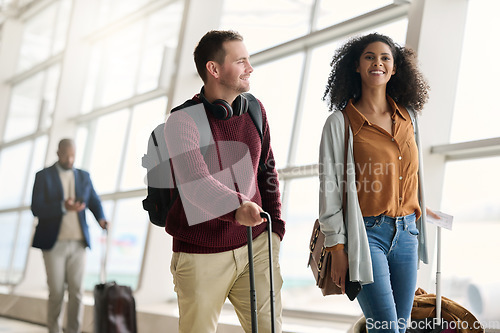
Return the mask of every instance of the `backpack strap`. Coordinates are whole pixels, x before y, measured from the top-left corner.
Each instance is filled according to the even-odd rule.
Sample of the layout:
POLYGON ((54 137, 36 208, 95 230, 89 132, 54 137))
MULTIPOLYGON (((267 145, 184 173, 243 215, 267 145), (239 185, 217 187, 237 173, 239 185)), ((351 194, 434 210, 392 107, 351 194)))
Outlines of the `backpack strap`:
POLYGON ((182 104, 174 108, 169 112, 172 113, 191 106, 201 103, 202 102, 198 102, 192 99, 188 99, 190 100, 187 100, 182 104))
POLYGON ((248 112, 258 131, 260 137, 262 141, 263 139, 263 120, 261 107, 259 103, 255 97, 252 94, 248 93, 243 93, 242 95, 247 99, 249 103, 249 107, 248 112))
MULTIPOLYGON (((262 110, 260 104, 256 98, 252 94, 248 93, 241 93, 247 99, 249 104, 248 108, 248 112, 259 134, 261 141, 261 145, 263 142, 263 119, 262 110)), ((191 99, 189 99, 182 104, 172 109, 171 112, 172 113, 185 108, 196 105, 202 102, 191 99)), ((261 157, 259 161, 259 173, 267 169, 265 160, 263 155, 261 153, 261 157)), ((201 146, 200 149, 202 155, 204 156, 209 146, 201 146)))
MULTIPOLYGON (((263 144, 263 121, 262 110, 260 104, 256 98, 252 94, 248 93, 241 94, 247 99, 249 103, 248 112, 252 120, 258 131, 261 140, 261 144, 263 144)), ((261 152, 261 156, 259 162, 259 173, 267 169, 266 162, 261 152)))
MULTIPOLYGON (((201 134, 206 132, 201 130, 200 134, 200 151, 203 157, 204 156, 205 156, 207 150, 210 143, 210 136, 208 135, 202 136, 201 134)), ((172 109, 170 113, 171 113, 202 103, 201 101, 197 101, 192 99, 188 99, 190 100, 187 100, 182 104, 172 109)), ((197 125, 198 128, 200 128, 200 123, 203 123, 201 119, 207 117, 197 117, 197 113, 191 113, 190 115, 193 119, 197 125)))

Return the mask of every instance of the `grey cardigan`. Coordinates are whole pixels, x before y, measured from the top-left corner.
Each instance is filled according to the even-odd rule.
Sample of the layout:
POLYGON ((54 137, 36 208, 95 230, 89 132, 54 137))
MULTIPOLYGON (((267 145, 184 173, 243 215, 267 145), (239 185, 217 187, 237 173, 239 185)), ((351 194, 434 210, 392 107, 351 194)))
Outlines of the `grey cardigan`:
MULTIPOLYGON (((353 153, 353 131, 349 128, 350 133, 348 147, 347 184, 343 184, 344 142, 344 119, 342 113, 337 111, 332 113, 327 119, 324 126, 321 139, 319 159, 319 177, 320 181, 319 202, 319 220, 321 230, 325 236, 325 246, 329 247, 343 243, 348 254, 350 277, 351 281, 359 281, 363 284, 373 283, 373 276, 371 258, 364 222, 357 196, 354 158, 353 153), (343 223, 342 200, 343 185, 348 185, 347 198, 347 226, 343 223)), ((421 216, 417 222, 419 246, 418 251, 419 258, 423 263, 428 263, 425 226, 426 216, 426 209, 423 192, 423 163, 417 118, 413 110, 408 109, 414 128, 416 142, 419 149, 419 169, 418 173, 419 191, 419 199, 422 212, 421 216)))

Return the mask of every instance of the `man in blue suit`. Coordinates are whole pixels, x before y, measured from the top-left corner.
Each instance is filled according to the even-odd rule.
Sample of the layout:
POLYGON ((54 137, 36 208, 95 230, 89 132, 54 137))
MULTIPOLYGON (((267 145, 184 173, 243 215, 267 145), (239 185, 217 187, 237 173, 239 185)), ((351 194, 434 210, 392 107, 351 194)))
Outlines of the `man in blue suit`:
POLYGON ((107 229, 107 224, 99 197, 94 189, 88 172, 73 168, 75 156, 75 145, 72 139, 64 139, 59 142, 57 154, 59 159, 55 164, 36 173, 33 191, 31 210, 38 219, 38 223, 33 240, 33 247, 42 249, 46 269, 49 294, 47 320, 47 325, 50 333, 61 333, 62 321, 61 312, 66 286, 68 291, 67 328, 64 332, 79 333, 83 311, 82 304, 82 284, 85 267, 86 255, 86 247, 90 247, 90 240, 88 226, 86 221, 85 208, 89 208, 103 229, 107 229))

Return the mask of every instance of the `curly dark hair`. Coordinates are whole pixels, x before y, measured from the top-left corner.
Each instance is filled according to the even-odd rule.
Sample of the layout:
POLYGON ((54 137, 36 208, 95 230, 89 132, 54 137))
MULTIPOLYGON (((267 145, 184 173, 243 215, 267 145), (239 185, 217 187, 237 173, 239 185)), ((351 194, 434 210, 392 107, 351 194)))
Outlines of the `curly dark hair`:
POLYGON ((357 102, 361 97, 361 80, 360 75, 356 71, 362 53, 369 44, 376 42, 382 42, 388 45, 392 53, 396 70, 396 74, 392 76, 387 85, 387 93, 395 102, 404 106, 412 108, 416 111, 421 111, 428 98, 429 85, 417 67, 416 56, 415 52, 408 48, 402 47, 393 42, 391 38, 377 33, 373 33, 364 36, 352 38, 337 50, 334 55, 330 64, 331 70, 325 92, 324 93, 323 100, 328 102, 330 111, 337 110, 344 110, 350 99, 354 98, 357 102))

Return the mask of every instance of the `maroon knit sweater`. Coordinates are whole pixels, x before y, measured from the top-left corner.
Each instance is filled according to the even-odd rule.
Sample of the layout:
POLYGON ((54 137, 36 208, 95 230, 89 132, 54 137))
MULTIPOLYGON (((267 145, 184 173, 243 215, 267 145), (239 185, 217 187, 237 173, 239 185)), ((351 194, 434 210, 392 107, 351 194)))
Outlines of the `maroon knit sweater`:
MULTIPOLYGON (((206 112, 215 144, 209 146, 203 156, 200 150, 200 135, 196 124, 190 116, 180 111, 172 113, 165 124, 165 136, 177 184, 195 184, 187 186, 180 186, 180 196, 169 211, 166 222, 166 231, 173 236, 173 251, 192 253, 216 253, 235 249, 245 245, 247 241, 246 227, 239 224, 235 219, 235 211, 241 201, 253 201, 271 215, 273 231, 282 239, 285 231, 285 223, 281 218, 281 204, 278 177, 270 144, 270 134, 265 109, 260 102, 263 118, 263 139, 261 140, 257 129, 248 113, 225 120, 216 119, 211 112, 206 112), (205 215, 205 222, 189 225, 185 209, 198 210, 198 215, 205 215), (262 153, 268 169, 262 172, 258 172, 259 161, 262 153), (241 178, 245 178, 251 185, 232 180, 241 178), (243 168, 236 169, 243 161, 247 162, 243 168), (227 172, 236 165, 235 171, 227 172), (228 175, 233 175, 230 179, 226 179, 228 175)), ((266 228, 267 222, 253 228, 253 237, 260 235, 266 228)), ((192 100, 200 101, 197 95, 192 100)))

